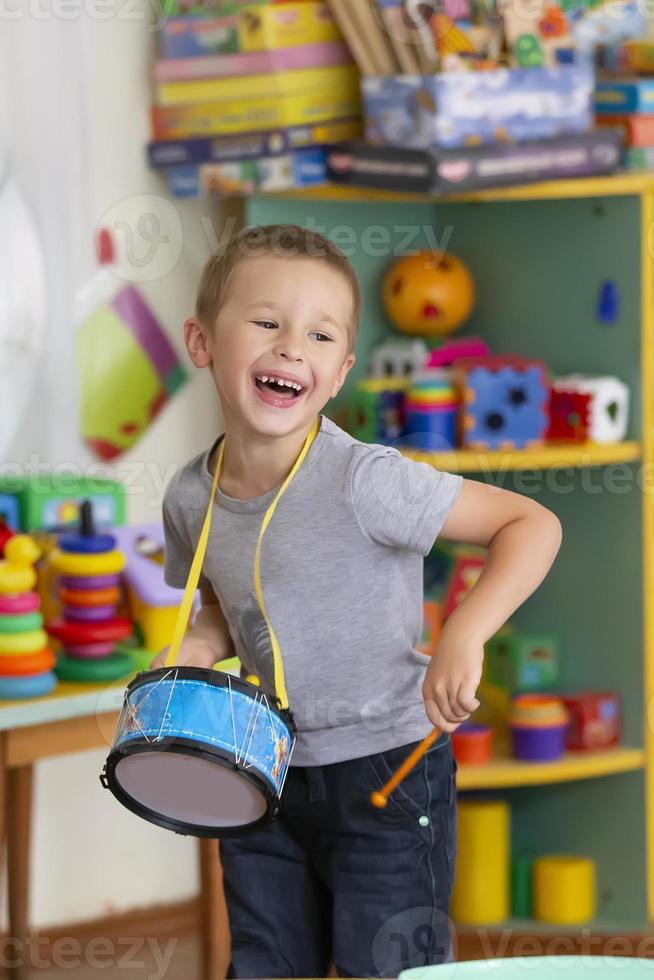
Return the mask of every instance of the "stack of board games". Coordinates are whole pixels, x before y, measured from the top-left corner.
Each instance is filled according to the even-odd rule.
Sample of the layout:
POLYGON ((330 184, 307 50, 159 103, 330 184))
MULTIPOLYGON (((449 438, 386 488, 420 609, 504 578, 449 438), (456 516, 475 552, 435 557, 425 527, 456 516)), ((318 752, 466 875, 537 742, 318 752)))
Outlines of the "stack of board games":
POLYGON ((595 102, 597 125, 607 127, 620 131, 625 143, 624 164, 626 169, 637 171, 654 171, 654 41, 632 40, 604 50, 600 53, 599 62, 602 73, 596 87, 595 102))
POLYGON ((150 166, 165 171, 171 192, 177 196, 192 196, 203 193, 240 194, 260 189, 279 190, 322 182, 325 176, 324 146, 340 140, 355 138, 361 134, 359 74, 327 3, 317 0, 167 0, 161 35, 160 57, 154 68, 153 139, 147 148, 150 166))

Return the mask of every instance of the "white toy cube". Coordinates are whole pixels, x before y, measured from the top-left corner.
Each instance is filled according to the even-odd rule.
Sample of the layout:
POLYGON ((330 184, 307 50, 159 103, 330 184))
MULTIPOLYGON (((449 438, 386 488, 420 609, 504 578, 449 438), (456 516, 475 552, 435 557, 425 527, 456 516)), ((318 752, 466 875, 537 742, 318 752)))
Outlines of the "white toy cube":
POLYGON ((589 439, 595 442, 607 444, 622 441, 626 437, 628 425, 630 392, 628 386, 618 378, 610 376, 593 377, 581 375, 571 375, 564 378, 557 378, 556 387, 566 387, 592 396, 589 421, 589 439))
POLYGON ((429 356, 429 349, 424 341, 420 339, 410 340, 387 340, 375 350, 372 356, 372 376, 376 378, 393 377, 400 378, 409 377, 423 368, 429 356))

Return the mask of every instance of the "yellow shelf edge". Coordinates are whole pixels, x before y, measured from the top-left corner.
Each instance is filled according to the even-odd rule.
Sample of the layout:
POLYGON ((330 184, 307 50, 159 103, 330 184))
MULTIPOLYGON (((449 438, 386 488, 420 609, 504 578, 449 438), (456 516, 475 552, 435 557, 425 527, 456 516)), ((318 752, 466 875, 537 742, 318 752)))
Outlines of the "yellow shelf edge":
POLYGON ((435 203, 464 203, 518 201, 530 201, 595 197, 640 195, 654 189, 654 175, 647 173, 619 173, 610 175, 525 184, 455 195, 440 196, 426 193, 415 193, 398 190, 382 190, 329 183, 308 188, 272 192, 261 196, 277 196, 302 199, 358 201, 429 201, 435 203))
POLYGON ((508 758, 498 758, 485 765, 460 765, 457 774, 457 786, 459 790, 491 789, 541 785, 582 780, 641 769, 645 766, 646 754, 644 749, 619 747, 605 751, 567 753, 562 759, 555 762, 531 763, 508 758))
POLYGON ((497 472, 527 469, 554 469, 568 467, 580 468, 638 461, 641 457, 641 445, 634 440, 610 445, 591 444, 577 445, 550 445, 523 451, 478 451, 462 449, 440 452, 432 452, 402 448, 403 455, 415 460, 425 462, 439 469, 461 472, 497 472))

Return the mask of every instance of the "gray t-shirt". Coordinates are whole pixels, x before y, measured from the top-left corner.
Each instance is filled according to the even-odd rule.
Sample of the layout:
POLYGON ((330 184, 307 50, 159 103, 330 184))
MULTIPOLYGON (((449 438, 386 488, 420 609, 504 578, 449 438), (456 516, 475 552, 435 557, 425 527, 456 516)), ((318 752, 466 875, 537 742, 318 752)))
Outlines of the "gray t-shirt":
MULTIPOLYGON (((279 502, 262 542, 261 575, 265 603, 282 651, 287 696, 299 733, 292 764, 305 766, 330 764, 391 749, 422 738, 430 729, 420 693, 428 658, 415 650, 422 631, 423 591, 423 562, 460 490, 461 478, 405 458, 395 448, 358 442, 325 417, 321 417, 321 427, 308 455, 279 502)), ((277 491, 246 501, 232 499, 218 490, 202 580, 211 584, 222 605, 245 674, 258 674, 262 689, 273 692, 273 658, 269 636, 253 590, 253 555, 263 516, 277 491)), ((177 472, 166 490, 163 508, 165 535, 165 579, 170 586, 183 588, 206 511, 211 483, 208 449, 177 472)))

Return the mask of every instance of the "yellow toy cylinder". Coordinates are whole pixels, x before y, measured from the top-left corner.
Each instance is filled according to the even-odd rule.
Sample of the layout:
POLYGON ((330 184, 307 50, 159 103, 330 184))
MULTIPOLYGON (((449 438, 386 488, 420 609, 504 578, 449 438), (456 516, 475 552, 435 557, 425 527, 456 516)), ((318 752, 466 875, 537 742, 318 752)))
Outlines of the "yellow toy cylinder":
POLYGON ((451 914, 454 921, 466 925, 482 925, 500 923, 508 917, 510 906, 510 811, 507 803, 499 800, 469 801, 464 800, 458 804, 458 847, 455 883, 452 898, 451 914))
POLYGON ((533 864, 533 906, 535 918, 545 923, 557 925, 575 925, 587 922, 595 916, 596 902, 595 867, 593 860, 587 857, 571 855, 555 855, 538 858, 533 864))

